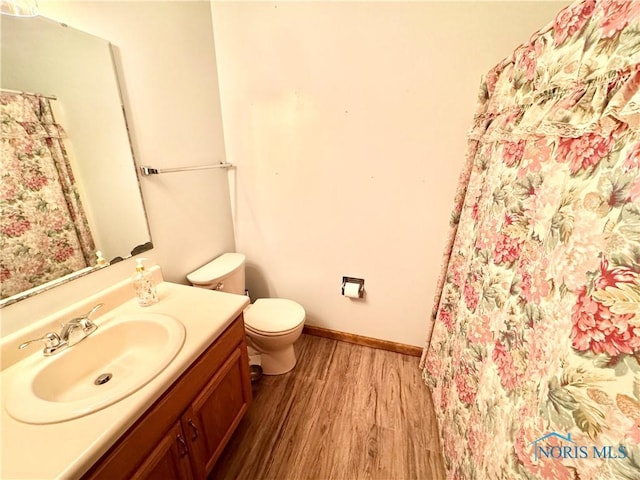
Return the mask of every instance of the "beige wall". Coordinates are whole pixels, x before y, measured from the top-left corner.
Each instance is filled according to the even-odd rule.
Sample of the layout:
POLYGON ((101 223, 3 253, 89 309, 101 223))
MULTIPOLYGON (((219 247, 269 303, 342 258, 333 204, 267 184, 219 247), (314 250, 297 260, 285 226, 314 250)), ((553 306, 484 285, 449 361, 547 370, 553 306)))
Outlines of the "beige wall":
POLYGON ((457 180, 464 156, 466 132, 471 123, 480 76, 551 19, 566 2, 213 2, 212 8, 227 158, 238 165, 237 188, 234 198, 237 249, 248 256, 247 282, 253 297, 280 296, 297 300, 307 309, 309 324, 407 344, 423 345, 457 180), (365 277, 366 301, 353 301, 339 295, 342 275, 365 277))
MULTIPOLYGON (((225 155, 222 133, 210 6, 206 1, 187 2, 179 1, 152 2, 144 1, 54 1, 39 0, 42 14, 109 40, 117 47, 135 152, 138 164, 166 168, 220 162, 225 155)), ((175 173, 145 178, 141 182, 155 248, 144 255, 161 265, 166 279, 183 283, 187 273, 219 254, 234 248, 233 227, 231 221, 228 186, 226 173, 218 169, 187 173, 175 173)), ((134 272, 134 262, 126 261, 1 310, 3 335, 129 276, 134 272)), ((113 183, 113 196, 118 196, 118 185, 113 183)))

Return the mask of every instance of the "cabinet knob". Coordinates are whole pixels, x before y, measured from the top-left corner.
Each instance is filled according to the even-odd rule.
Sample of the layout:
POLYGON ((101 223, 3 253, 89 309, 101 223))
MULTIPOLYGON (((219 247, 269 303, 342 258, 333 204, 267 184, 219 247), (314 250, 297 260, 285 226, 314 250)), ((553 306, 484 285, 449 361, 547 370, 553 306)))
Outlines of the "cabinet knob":
POLYGON ((181 457, 186 455, 188 452, 188 448, 186 442, 182 436, 181 434, 177 434, 176 436, 180 449, 179 453, 181 457))
POLYGON ((193 419, 189 419, 188 421, 188 425, 192 428, 193 434, 191 438, 192 441, 196 440, 198 438, 199 434, 198 428, 192 420, 193 419))

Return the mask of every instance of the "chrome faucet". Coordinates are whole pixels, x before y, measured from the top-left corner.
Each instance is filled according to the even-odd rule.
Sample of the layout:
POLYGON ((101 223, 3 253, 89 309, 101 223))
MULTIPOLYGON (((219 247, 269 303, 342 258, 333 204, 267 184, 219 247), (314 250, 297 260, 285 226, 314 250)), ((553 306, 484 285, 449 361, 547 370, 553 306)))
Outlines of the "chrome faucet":
POLYGON ((70 320, 70 321, 63 325, 60 337, 63 342, 66 342, 69 347, 76 344, 94 332, 98 327, 89 318, 92 314, 104 305, 102 303, 93 307, 90 311, 85 314, 70 320))
POLYGON ((62 326, 61 333, 49 332, 42 337, 37 339, 30 340, 21 344, 18 348, 23 349, 32 343, 41 341, 45 344, 43 352, 44 356, 50 356, 76 344, 94 332, 98 327, 90 320, 90 316, 105 304, 102 303, 95 306, 87 313, 72 319, 62 326))
POLYGON ((53 332, 48 332, 42 337, 37 339, 33 339, 23 343, 17 348, 23 349, 29 345, 36 342, 42 341, 45 345, 43 352, 44 356, 49 356, 54 354, 66 348, 67 344, 61 341, 60 337, 57 333, 53 332))

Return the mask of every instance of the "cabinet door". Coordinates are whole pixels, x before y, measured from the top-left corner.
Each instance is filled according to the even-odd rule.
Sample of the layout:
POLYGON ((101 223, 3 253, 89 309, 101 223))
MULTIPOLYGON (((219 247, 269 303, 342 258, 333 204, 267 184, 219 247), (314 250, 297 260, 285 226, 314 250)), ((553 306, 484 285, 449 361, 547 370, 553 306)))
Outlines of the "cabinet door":
POLYGON ((207 385, 192 403, 191 407, 186 411, 181 420, 183 428, 191 448, 192 465, 196 478, 205 478, 212 469, 217 459, 246 411, 251 400, 251 388, 248 370, 248 360, 245 346, 243 342, 232 353, 207 385))
POLYGON ((189 480, 193 478, 189 457, 188 443, 181 428, 180 423, 176 423, 172 429, 163 438, 145 461, 136 471, 132 476, 132 480, 165 480, 169 479, 184 480, 189 480))

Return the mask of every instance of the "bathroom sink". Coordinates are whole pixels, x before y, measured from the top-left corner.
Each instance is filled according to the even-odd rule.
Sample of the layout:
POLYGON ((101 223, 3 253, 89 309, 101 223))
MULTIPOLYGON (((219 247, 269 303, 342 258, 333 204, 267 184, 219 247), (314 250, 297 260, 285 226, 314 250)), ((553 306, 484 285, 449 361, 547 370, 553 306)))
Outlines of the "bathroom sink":
POLYGON ((142 387, 164 370, 182 348, 185 336, 184 326, 176 319, 167 315, 152 313, 140 313, 119 316, 101 324, 96 332, 79 343, 54 356, 39 358, 17 370, 5 388, 5 403, 8 413, 17 420, 35 424, 57 423, 86 415, 106 407, 130 395, 142 387))

